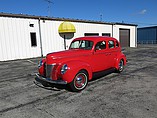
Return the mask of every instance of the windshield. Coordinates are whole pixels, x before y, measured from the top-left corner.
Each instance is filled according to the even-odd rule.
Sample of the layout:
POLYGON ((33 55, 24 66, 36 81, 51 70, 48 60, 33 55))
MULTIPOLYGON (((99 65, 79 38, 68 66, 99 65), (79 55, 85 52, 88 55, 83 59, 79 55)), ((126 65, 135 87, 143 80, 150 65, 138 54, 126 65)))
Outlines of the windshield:
POLYGON ((91 50, 93 46, 93 42, 92 41, 84 40, 75 40, 77 41, 73 41, 71 44, 69 49, 80 49, 91 50))

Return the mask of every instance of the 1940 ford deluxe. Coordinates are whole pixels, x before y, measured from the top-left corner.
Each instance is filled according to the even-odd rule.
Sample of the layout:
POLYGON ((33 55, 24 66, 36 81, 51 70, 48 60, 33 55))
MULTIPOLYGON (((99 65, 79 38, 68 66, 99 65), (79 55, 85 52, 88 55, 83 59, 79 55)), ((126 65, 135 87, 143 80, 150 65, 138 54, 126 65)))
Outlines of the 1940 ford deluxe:
POLYGON ((50 84, 54 84, 67 85, 71 90, 76 92, 82 90, 87 86, 88 82, 88 81, 92 79, 94 74, 99 72, 103 73, 102 72, 107 70, 113 68, 119 73, 123 71, 124 67, 125 64, 126 66, 126 56, 121 52, 121 48, 119 43, 116 39, 111 37, 95 36, 92 36, 88 37, 83 37, 77 38, 72 41, 70 46, 68 50, 57 52, 55 52, 47 54, 46 58, 41 60, 38 67, 39 67, 39 72, 36 76, 36 80, 41 82, 42 81, 50 84))

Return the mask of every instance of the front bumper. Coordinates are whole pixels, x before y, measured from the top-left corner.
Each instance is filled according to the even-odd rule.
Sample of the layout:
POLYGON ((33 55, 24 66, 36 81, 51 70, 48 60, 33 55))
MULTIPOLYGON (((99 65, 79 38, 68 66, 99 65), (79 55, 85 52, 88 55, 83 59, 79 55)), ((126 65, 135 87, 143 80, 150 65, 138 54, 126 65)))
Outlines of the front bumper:
POLYGON ((41 81, 46 82, 52 84, 57 84, 66 85, 68 83, 66 81, 60 80, 53 80, 49 78, 45 78, 38 74, 36 74, 35 80, 39 82, 43 82, 41 81))

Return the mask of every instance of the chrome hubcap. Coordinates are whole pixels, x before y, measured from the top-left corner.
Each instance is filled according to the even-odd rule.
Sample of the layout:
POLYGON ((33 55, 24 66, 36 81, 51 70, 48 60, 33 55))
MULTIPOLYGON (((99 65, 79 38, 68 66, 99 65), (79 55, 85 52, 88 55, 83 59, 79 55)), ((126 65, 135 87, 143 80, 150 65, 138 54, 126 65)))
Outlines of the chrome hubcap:
POLYGON ((123 69, 123 61, 121 60, 119 64, 119 71, 122 71, 123 69))
POLYGON ((75 83, 74 83, 76 88, 78 89, 82 89, 86 86, 87 82, 87 78, 86 74, 83 73, 79 73, 75 78, 75 83))

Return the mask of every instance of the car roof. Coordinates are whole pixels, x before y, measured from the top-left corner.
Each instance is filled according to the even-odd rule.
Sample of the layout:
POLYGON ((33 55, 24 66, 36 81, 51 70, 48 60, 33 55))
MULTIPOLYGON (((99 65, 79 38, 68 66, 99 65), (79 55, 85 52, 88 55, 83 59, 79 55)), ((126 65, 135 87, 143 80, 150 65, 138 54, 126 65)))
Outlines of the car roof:
POLYGON ((111 40, 115 40, 116 42, 116 39, 111 37, 105 36, 87 36, 83 37, 80 37, 73 40, 89 40, 95 42, 97 42, 105 40, 106 41, 111 40))

